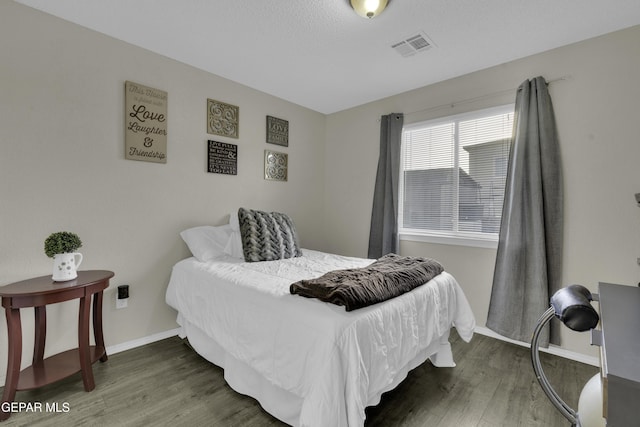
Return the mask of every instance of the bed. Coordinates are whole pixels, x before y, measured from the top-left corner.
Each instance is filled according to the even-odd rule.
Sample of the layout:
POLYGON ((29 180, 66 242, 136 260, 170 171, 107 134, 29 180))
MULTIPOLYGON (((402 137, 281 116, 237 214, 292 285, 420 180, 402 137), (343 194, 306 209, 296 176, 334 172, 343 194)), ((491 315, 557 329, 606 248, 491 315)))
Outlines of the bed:
POLYGON ((449 273, 444 271, 425 284, 390 300, 348 312, 344 307, 289 293, 291 284, 300 280, 313 279, 330 271, 369 266, 374 260, 348 257, 305 249, 296 249, 297 256, 266 261, 247 262, 240 254, 246 242, 242 243, 237 224, 235 229, 232 225, 219 227, 197 227, 181 233, 194 256, 180 261, 173 267, 166 295, 166 302, 176 310, 180 333, 201 356, 224 369, 225 380, 237 392, 254 397, 266 411, 286 423, 295 426, 363 426, 365 417, 365 407, 378 404, 382 394, 398 385, 410 370, 429 360, 436 366, 455 366, 448 339, 450 328, 455 326, 461 338, 469 342, 475 326, 474 316, 459 285, 449 273), (195 234, 202 238, 205 228, 209 234, 206 238, 194 239, 195 234))

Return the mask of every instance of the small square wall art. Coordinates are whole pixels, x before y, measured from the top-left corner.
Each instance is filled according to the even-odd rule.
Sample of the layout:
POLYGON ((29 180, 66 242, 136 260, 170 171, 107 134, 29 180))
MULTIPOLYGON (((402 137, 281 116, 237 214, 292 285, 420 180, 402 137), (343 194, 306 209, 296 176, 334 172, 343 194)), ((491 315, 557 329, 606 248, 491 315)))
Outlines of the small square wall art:
POLYGON ((211 99, 207 99, 207 133, 217 135, 233 138, 239 138, 239 107, 211 99))
POLYGON ((264 161, 264 177, 266 180, 283 181, 287 181, 288 176, 288 156, 286 153, 282 153, 269 150, 265 150, 264 161))
POLYGON ((232 175, 237 175, 237 165, 238 149, 237 145, 233 144, 209 140, 208 143, 208 164, 207 171, 210 173, 214 173, 232 175))
POLYGON ((288 146, 289 122, 285 120, 270 116, 266 116, 267 120, 266 125, 266 136, 267 134, 266 142, 283 146, 288 146))

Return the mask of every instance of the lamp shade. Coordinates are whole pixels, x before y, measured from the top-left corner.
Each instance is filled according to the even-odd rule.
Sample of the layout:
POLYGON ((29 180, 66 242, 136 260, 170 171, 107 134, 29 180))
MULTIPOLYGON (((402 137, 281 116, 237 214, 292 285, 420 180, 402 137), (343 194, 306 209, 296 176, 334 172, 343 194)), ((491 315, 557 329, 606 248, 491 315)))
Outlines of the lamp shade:
POLYGON ((369 19, 379 15, 385 8, 387 6, 388 0, 350 0, 350 4, 357 14, 365 18, 369 19))

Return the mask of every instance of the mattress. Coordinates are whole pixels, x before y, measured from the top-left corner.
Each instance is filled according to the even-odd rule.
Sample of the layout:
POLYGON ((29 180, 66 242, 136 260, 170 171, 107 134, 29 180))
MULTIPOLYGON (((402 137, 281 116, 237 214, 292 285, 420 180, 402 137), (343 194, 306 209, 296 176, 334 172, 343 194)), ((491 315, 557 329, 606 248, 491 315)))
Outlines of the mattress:
POLYGON ((332 270, 367 266, 372 260, 340 256, 304 249, 301 257, 275 261, 246 263, 242 260, 228 256, 205 262, 190 258, 178 262, 173 268, 166 294, 166 302, 178 311, 178 322, 182 329, 181 335, 197 342, 195 347, 204 357, 225 369, 225 377, 231 387, 258 400, 267 411, 288 424, 299 426, 363 426, 366 407, 378 403, 382 393, 391 389, 406 377, 408 371, 429 359, 437 366, 454 366, 448 339, 450 327, 455 326, 462 339, 470 341, 476 323, 467 300, 453 276, 445 272, 412 291, 388 301, 349 312, 344 307, 289 294, 289 284, 302 279, 312 279, 332 270))

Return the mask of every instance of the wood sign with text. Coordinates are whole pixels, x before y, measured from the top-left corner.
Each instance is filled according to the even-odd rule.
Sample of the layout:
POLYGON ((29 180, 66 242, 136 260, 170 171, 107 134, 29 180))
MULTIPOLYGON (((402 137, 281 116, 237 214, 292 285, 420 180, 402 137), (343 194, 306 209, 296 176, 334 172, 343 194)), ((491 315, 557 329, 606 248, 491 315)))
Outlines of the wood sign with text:
POLYGON ((233 175, 237 175, 237 160, 238 150, 237 145, 210 140, 208 142, 208 173, 215 173, 233 175))
POLYGON ((128 81, 125 81, 125 158, 129 159, 160 163, 166 163, 167 145, 167 92, 128 81))
POLYGON ((289 145, 288 137, 289 129, 289 121, 281 119, 271 116, 266 116, 267 120, 267 124, 266 133, 267 137, 266 142, 268 143, 280 145, 285 146, 289 145))

